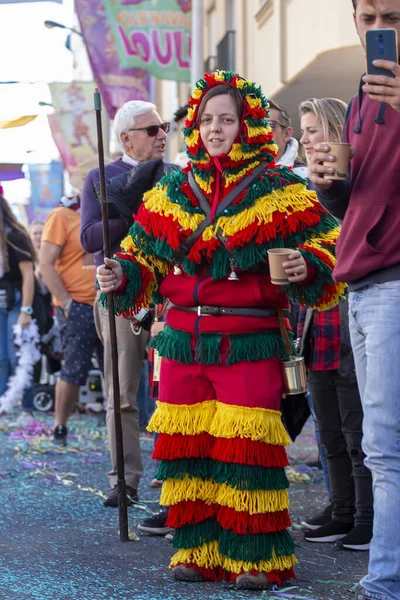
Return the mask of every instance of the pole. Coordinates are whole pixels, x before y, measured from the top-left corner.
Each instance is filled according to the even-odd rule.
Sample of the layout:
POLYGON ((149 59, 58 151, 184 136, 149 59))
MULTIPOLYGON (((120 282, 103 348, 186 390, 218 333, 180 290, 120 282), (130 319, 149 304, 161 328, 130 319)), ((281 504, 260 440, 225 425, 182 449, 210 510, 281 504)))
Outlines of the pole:
MULTIPOLYGON (((120 398, 120 393, 118 371, 118 356, 114 310, 114 303, 113 292, 107 294, 111 349, 114 405, 116 448, 118 483, 117 481, 118 497, 119 523, 120 542, 129 542, 127 505, 126 486, 124 467, 123 436, 122 432, 120 398)), ((103 249, 105 257, 111 258, 111 251, 108 220, 108 208, 105 179, 104 154, 101 114, 101 95, 96 87, 94 94, 94 104, 96 116, 100 185, 100 194, 102 218, 103 236, 103 249)))
POLYGON ((194 88, 196 81, 202 77, 204 73, 203 52, 203 0, 192 0, 192 45, 191 68, 191 82, 192 88, 194 88))

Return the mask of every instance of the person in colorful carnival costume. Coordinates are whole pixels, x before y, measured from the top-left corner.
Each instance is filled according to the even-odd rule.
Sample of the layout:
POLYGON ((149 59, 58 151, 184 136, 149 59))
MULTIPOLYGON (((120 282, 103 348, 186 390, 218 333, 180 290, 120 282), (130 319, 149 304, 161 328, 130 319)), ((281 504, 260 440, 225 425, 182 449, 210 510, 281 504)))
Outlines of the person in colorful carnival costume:
POLYGON ((169 506, 168 526, 175 528, 174 544, 178 549, 171 562, 175 578, 188 581, 229 579, 241 588, 262 588, 294 577, 294 544, 289 532, 287 462, 285 447, 289 442, 279 414, 283 385, 280 359, 287 357, 276 310, 288 308, 288 296, 321 311, 335 305, 344 293, 345 285, 334 283, 330 274, 335 263, 334 245, 339 232, 338 222, 326 213, 302 179, 287 168, 274 165, 277 149, 267 121, 268 102, 255 84, 233 73, 217 71, 198 81, 190 99, 185 132, 189 163, 185 169, 167 175, 148 193, 120 253, 98 269, 98 280, 103 293, 114 292, 116 312, 129 318, 151 302, 169 298, 172 305, 167 314, 167 326, 150 343, 162 356, 160 398, 148 428, 159 433, 153 457, 161 461, 158 477, 164 480, 160 503, 169 506), (267 249, 286 246, 295 249, 284 266, 291 282, 283 289, 271 284, 268 270, 267 249), (181 250, 206 217, 190 184, 192 176, 209 203, 211 222, 186 253, 181 250), (220 210, 228 194, 253 172, 259 173, 228 208, 220 210))

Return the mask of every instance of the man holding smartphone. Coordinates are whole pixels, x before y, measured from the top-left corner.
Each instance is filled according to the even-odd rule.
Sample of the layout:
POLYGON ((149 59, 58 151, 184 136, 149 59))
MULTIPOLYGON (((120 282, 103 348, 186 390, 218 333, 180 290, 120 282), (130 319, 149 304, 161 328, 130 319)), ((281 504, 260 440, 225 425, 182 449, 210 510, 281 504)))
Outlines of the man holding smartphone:
MULTIPOLYGON (((336 247, 337 261, 334 276, 337 280, 349 282, 349 306, 350 328, 358 381, 364 411, 363 446, 366 456, 366 463, 373 475, 374 499, 374 527, 370 550, 369 572, 356 593, 356 600, 398 600, 400 596, 400 522, 397 517, 400 498, 400 371, 398 363, 400 352, 400 321, 397 316, 400 304, 400 179, 400 65, 393 61, 373 60, 373 66, 388 70, 388 75, 363 75, 358 94, 351 102, 344 127, 344 141, 351 144, 353 155, 348 181, 327 181, 323 176, 334 172, 334 158, 330 152, 329 144, 317 144, 310 165, 310 178, 316 188, 320 202, 331 213, 343 221, 342 230, 336 247)), ((366 49, 366 34, 368 30, 395 29, 400 40, 400 0, 352 0, 354 8, 354 20, 362 44, 366 49)))

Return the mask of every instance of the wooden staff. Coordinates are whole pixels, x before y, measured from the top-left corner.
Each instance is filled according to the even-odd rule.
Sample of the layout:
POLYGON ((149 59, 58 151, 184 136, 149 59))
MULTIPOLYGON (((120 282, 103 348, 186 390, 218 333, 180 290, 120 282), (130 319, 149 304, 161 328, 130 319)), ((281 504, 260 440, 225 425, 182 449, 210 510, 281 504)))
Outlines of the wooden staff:
MULTIPOLYGON (((120 395, 118 368, 118 355, 114 309, 114 301, 113 292, 107 294, 111 349, 114 407, 115 429, 116 444, 118 504, 119 516, 119 526, 120 542, 129 542, 127 505, 126 486, 124 463, 123 440, 121 418, 120 395)), ((101 114, 101 95, 96 87, 94 94, 94 105, 96 116, 98 151, 100 186, 100 195, 102 219, 103 241, 103 251, 105 257, 111 258, 111 251, 108 218, 108 208, 105 177, 104 154, 101 114)))

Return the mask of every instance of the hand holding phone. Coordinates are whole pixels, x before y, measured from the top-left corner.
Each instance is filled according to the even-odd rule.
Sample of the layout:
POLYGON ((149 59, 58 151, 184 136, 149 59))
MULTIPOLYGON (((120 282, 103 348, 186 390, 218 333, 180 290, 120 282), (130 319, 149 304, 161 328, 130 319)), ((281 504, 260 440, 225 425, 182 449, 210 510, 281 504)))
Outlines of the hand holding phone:
POLYGON ((372 63, 376 60, 385 60, 399 63, 397 31, 393 29, 375 29, 366 32, 366 47, 367 73, 370 75, 381 75, 393 78, 397 77, 393 72, 383 68, 376 66, 372 63))
POLYGON ((399 55, 397 33, 394 29, 378 29, 374 30, 369 30, 366 34, 367 74, 362 77, 364 84, 362 87, 363 92, 375 101, 388 104, 397 111, 400 112, 400 74, 399 55))

